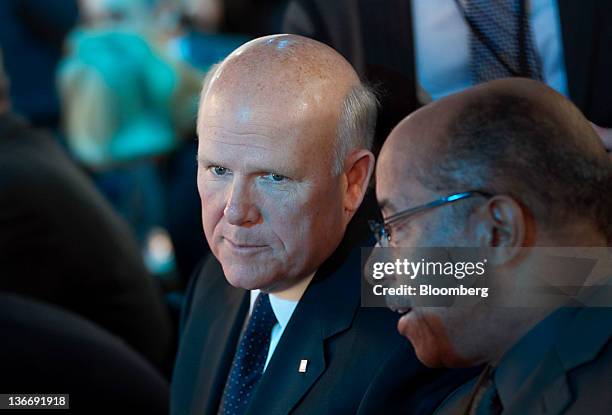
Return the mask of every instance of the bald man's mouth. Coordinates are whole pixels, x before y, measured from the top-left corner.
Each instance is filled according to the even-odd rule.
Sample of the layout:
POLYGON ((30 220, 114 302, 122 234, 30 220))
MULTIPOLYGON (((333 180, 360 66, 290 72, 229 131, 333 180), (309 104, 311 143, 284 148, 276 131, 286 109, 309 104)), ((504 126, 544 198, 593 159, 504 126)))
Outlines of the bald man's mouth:
POLYGON ((254 243, 248 242, 235 242, 227 238, 223 238, 229 248, 234 252, 240 254, 252 254, 260 252, 269 249, 269 245, 265 244, 254 243))

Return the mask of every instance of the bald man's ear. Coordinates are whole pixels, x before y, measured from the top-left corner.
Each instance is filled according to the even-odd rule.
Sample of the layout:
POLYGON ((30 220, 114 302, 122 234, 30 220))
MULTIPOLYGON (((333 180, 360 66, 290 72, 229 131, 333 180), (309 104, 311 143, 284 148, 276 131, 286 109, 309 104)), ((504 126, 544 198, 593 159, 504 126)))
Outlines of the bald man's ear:
POLYGON ((351 218, 360 205, 366 192, 371 177, 373 173, 375 161, 374 156, 369 150, 362 149, 352 151, 345 160, 344 167, 345 184, 344 193, 344 210, 347 215, 347 223, 351 218))
POLYGON ((497 195, 489 199, 485 205, 478 209, 477 214, 476 236, 480 246, 489 251, 488 258, 495 265, 503 265, 517 258, 521 253, 523 246, 530 246, 533 242, 533 220, 525 208, 512 197, 504 195, 497 195))

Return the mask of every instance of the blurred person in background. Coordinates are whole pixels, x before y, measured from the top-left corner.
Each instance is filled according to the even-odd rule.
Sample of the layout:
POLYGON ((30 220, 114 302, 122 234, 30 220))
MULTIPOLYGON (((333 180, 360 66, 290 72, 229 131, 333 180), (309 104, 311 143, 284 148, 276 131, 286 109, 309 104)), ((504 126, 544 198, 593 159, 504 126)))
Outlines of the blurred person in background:
POLYGON ((280 32, 281 30, 283 17, 289 0, 222 0, 225 12, 222 21, 221 30, 224 32, 245 34, 251 37, 257 37, 280 32))
POLYGON ((0 4, 0 45, 3 49, 5 70, 11 80, 9 94, 14 111, 27 118, 32 125, 39 127, 45 127, 55 131, 59 127, 60 115, 60 105, 55 83, 55 73, 57 64, 61 58, 64 39, 76 24, 78 19, 78 9, 77 0, 2 0, 0 4))
POLYGON ((68 394, 69 413, 86 415, 115 413, 119 408, 129 414, 168 415, 169 391, 168 382, 154 367, 122 340, 84 318, 55 305, 8 293, 0 292, 0 327, 3 337, 0 347, 0 389, 6 394, 12 394, 14 398, 34 393, 46 394, 44 409, 65 409, 53 405, 62 403, 57 396, 52 398, 48 394, 68 394))
POLYGON ((70 159, 58 143, 49 136, 32 128, 26 121, 11 111, 6 78, 0 69, 0 275, 0 291, 15 293, 59 306, 91 320, 117 336, 143 355, 160 370, 167 372, 172 363, 174 350, 174 336, 167 310, 162 300, 159 288, 146 269, 137 243, 127 223, 120 218, 85 175, 70 159))
POLYGON ((212 65, 221 61, 235 49, 252 38, 243 31, 228 32, 223 29, 223 21, 227 13, 224 0, 176 0, 175 2, 161 3, 166 7, 160 7, 159 18, 167 31, 173 32, 173 36, 169 39, 167 47, 169 52, 173 57, 182 60, 203 71, 207 71, 212 65))
POLYGON ((422 105, 481 82, 504 77, 517 76, 541 80, 573 101, 589 120, 602 128, 597 129, 608 150, 612 149, 612 53, 612 2, 605 0, 590 0, 578 2, 567 0, 504 0, 493 2, 486 0, 336 0, 292 0, 287 11, 283 31, 308 36, 328 44, 340 52, 356 68, 357 72, 380 90, 382 107, 377 135, 379 147, 393 127, 405 116, 422 105))
MULTIPOLYGON (((167 176, 166 168, 172 155, 181 147, 183 138, 193 138, 193 120, 196 110, 199 73, 179 60, 173 59, 164 51, 165 33, 157 23, 154 6, 158 2, 111 0, 83 0, 81 4, 85 23, 71 34, 67 46, 67 54, 61 64, 58 75, 64 114, 64 122, 69 148, 77 161, 89 171, 100 189, 112 204, 131 224, 141 244, 148 267, 154 274, 164 277, 175 276, 175 250, 168 233, 168 210, 174 205, 186 203, 179 193, 169 197, 169 188, 173 178, 167 176)), ((205 251, 204 246, 200 243, 193 246, 202 256, 205 251)), ((163 280, 171 290, 174 279, 168 278, 163 280)), ((195 187, 185 191, 195 193, 195 187)))

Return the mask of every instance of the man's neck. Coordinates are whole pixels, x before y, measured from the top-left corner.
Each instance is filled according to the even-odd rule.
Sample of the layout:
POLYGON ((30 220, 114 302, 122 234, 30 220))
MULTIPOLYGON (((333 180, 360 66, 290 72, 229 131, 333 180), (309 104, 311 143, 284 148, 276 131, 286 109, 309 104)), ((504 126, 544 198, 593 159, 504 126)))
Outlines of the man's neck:
POLYGON ((314 276, 313 272, 311 275, 307 277, 302 279, 294 285, 288 288, 278 291, 270 292, 270 294, 282 299, 286 300, 295 301, 299 301, 314 276))

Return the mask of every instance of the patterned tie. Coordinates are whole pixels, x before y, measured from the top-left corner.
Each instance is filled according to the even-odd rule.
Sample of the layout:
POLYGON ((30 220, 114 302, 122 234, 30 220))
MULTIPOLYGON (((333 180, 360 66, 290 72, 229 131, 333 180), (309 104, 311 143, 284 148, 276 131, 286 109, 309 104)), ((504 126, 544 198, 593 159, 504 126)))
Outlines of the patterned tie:
POLYGON ((463 13, 470 29, 470 47, 472 80, 475 84, 504 77, 519 76, 542 80, 542 74, 541 63, 533 44, 533 38, 529 23, 528 13, 522 8, 527 7, 526 0, 464 0, 464 7, 460 0, 456 0, 463 13))
POLYGON ((269 348, 271 331, 277 321, 271 306, 268 293, 260 293, 256 300, 246 329, 243 333, 239 343, 225 387, 218 414, 227 415, 236 415, 244 413, 250 400, 253 389, 262 375, 269 348))

